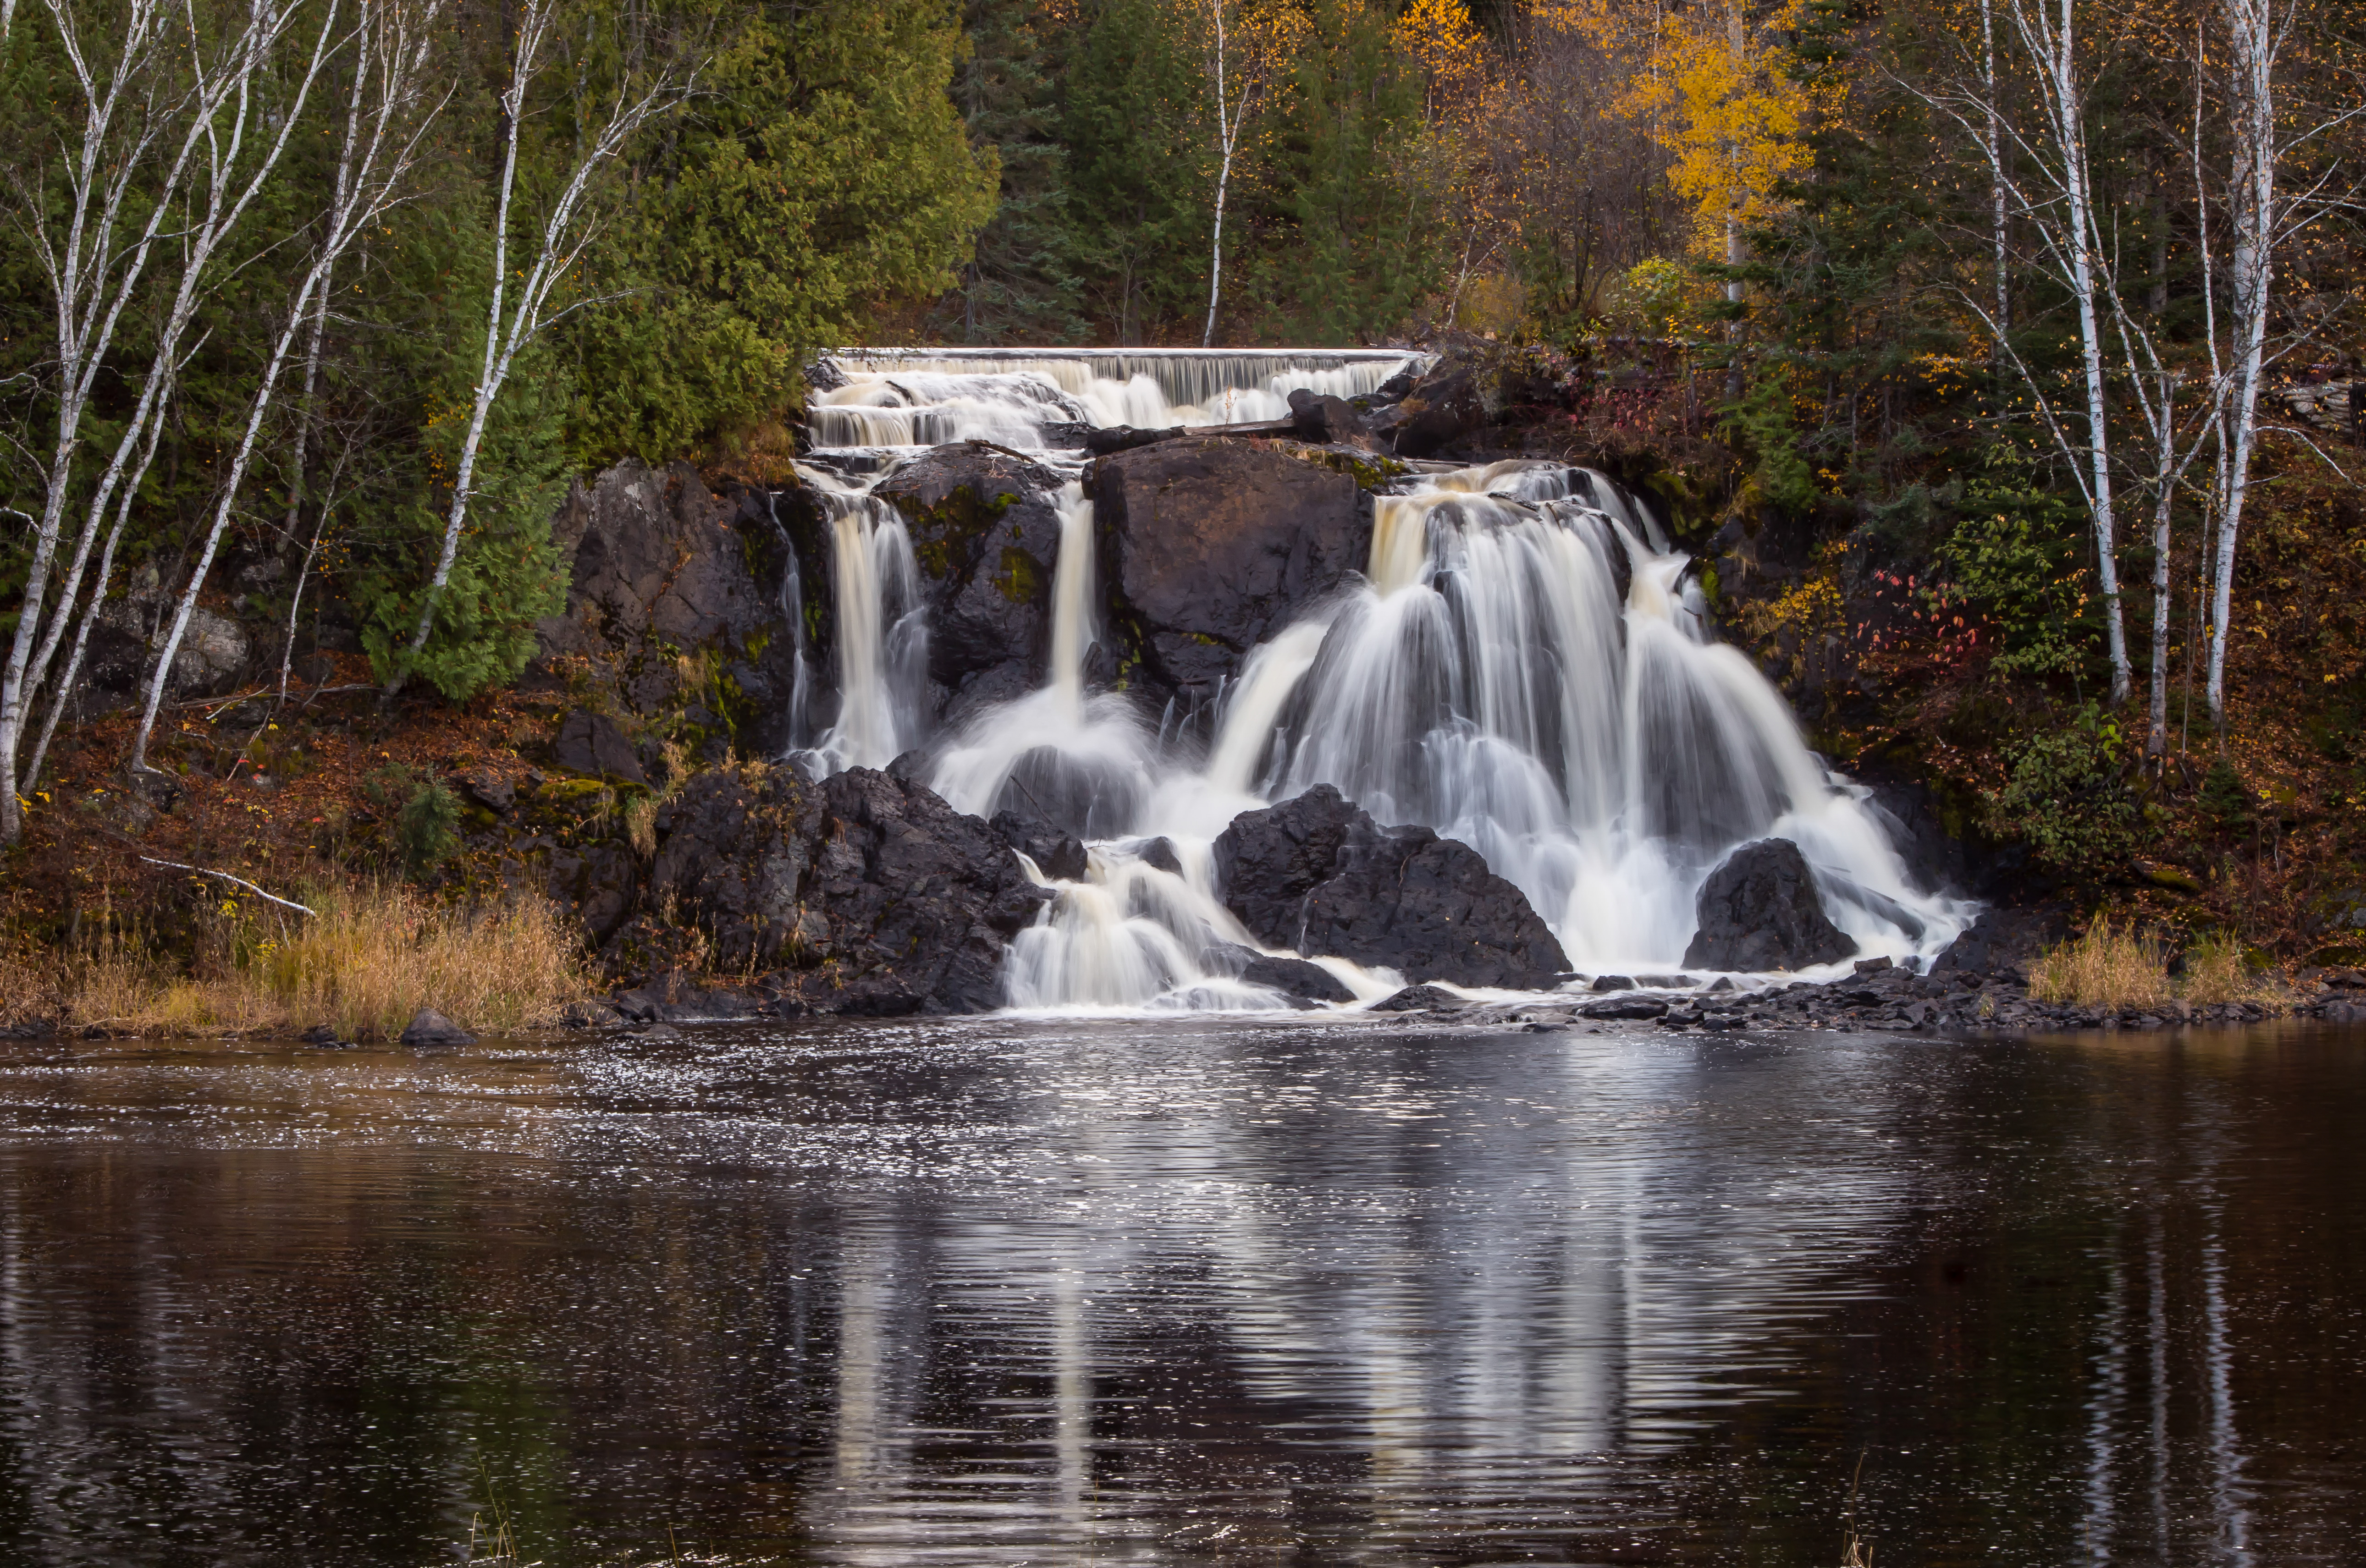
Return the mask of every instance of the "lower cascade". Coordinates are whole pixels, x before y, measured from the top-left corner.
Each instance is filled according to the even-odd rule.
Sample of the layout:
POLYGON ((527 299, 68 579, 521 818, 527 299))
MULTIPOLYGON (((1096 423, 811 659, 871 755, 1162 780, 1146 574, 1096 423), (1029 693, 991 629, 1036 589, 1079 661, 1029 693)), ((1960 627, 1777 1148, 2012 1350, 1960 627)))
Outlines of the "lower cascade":
POLYGON ((1219 869, 1255 834, 1322 834, 1337 877, 1305 898, 1334 931, 1437 925, 1475 945, 1515 889, 1557 941, 1568 971, 1555 978, 1525 959, 1494 969, 1527 989, 1574 975, 1646 975, 1718 967, 1699 926, 1702 889, 1739 846, 1773 839, 1795 846, 1828 917, 1827 946, 1910 962, 1934 958, 1970 920, 1972 905, 1915 886, 1866 791, 1834 776, 1806 747, 1785 701, 1741 652, 1714 641, 1703 596, 1653 520, 1603 475, 1528 459, 1421 474, 1372 498, 1369 559, 1256 644, 1217 690, 1155 713, 1106 676, 1093 504, 1076 476, 1083 458, 1027 441, 1059 521, 1044 669, 1033 691, 974 708, 941 733, 928 734, 929 645, 912 539, 899 512, 868 493, 899 457, 799 470, 827 515, 836 615, 837 718, 794 756, 817 776, 925 751, 921 776, 952 808, 1007 826, 1029 875, 1054 895, 1005 957, 1007 1002, 1019 1009, 1267 1009, 1320 1000, 1371 1003, 1415 979, 1373 956, 1295 948, 1315 924, 1312 913, 1252 931, 1219 869), (1387 906, 1359 911, 1360 887, 1387 906))

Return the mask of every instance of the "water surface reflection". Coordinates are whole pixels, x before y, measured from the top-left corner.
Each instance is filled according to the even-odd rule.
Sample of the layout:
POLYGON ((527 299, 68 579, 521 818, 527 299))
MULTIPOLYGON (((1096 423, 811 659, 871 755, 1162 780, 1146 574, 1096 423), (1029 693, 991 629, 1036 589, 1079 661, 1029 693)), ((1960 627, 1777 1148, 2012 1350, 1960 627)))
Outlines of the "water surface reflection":
POLYGON ((994 1021, 744 1030, 430 1056, 75 1047, 0 1058, 0 1551, 25 1562, 449 1562, 490 1495, 516 1516, 530 1556, 573 1563, 685 1540, 824 1563, 1832 1562, 1854 1477, 1858 1524, 1884 1563, 2342 1562, 2366 1522, 2347 1413, 2366 1406, 2360 1362, 2362 1035, 2294 1029, 2097 1044, 1454 1032, 1197 1020, 1058 1025, 994 1021))

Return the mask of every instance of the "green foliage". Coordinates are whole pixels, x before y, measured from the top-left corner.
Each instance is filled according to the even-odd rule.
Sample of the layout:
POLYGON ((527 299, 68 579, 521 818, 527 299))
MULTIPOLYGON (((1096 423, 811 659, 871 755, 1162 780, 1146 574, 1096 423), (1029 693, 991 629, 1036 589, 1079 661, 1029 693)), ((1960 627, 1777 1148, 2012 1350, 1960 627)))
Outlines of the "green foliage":
POLYGON ((453 702, 513 681, 535 651, 535 622, 564 609, 568 572, 548 522, 566 488, 568 379, 545 349, 523 355, 491 409, 479 446, 466 527, 425 646, 414 656, 408 649, 441 548, 473 386, 482 363, 484 321, 481 297, 472 290, 451 290, 446 279, 484 276, 490 260, 490 236, 466 207, 430 214, 411 229, 408 245, 389 263, 380 295, 387 330, 345 374, 371 379, 374 398, 418 434, 380 453, 378 468, 347 505, 344 555, 333 566, 377 678, 421 678, 453 702))
POLYGON ((1198 95, 1197 63, 1177 41, 1153 0, 1102 0, 1087 8, 1068 68, 1059 132, 1069 151, 1068 174, 1070 252, 1087 280, 1083 291, 1088 308, 1117 343, 1143 343, 1155 322, 1191 316, 1195 304, 1204 305, 1212 183, 1204 143, 1190 110, 1198 95))
POLYGON ((1762 498, 1789 511, 1802 511, 1811 505, 1816 494, 1812 470, 1799 450, 1792 407, 1793 396, 1785 375, 1763 373, 1752 381, 1742 398, 1728 411, 1727 428, 1752 460, 1752 476, 1762 498))
POLYGON ((364 794, 378 811, 390 818, 389 842, 396 856, 413 877, 425 878, 458 853, 459 801, 440 780, 421 774, 406 765, 394 762, 365 777, 361 784, 364 794))
POLYGON ((1939 564, 1955 586, 1997 627, 2001 644, 1989 666, 1997 675, 2041 677, 2080 673, 2095 644, 2091 618, 2086 617, 2086 576, 2079 552, 2083 524, 2062 497, 2034 487, 2008 467, 1992 465, 1965 489, 1962 516, 1937 551, 1939 564))
POLYGON ((2038 864, 2058 875, 2089 879, 2122 864, 2135 849, 2140 813, 2127 782, 2127 745, 2118 726, 2089 703, 2069 720, 2027 738, 2011 755, 2010 780, 1988 801, 1988 829, 2000 839, 2026 842, 2038 864))
POLYGON ((971 48, 956 70, 951 92, 972 147, 993 150, 1000 170, 994 214, 976 236, 975 252, 955 288, 938 302, 926 323, 932 332, 963 343, 1063 343, 1089 335, 1069 223, 1068 149, 1058 136, 1065 29, 1041 26, 1041 13, 1031 0, 964 0, 962 20, 971 48))
POLYGON ((994 207, 995 161, 972 154, 946 87, 965 48, 959 27, 939 0, 828 0, 817 6, 768 5, 749 12, 713 70, 698 118, 649 149, 631 183, 632 196, 594 271, 593 292, 625 296, 597 308, 574 340, 578 401, 571 419, 574 458, 587 467, 632 453, 656 463, 744 431, 787 411, 804 357, 816 348, 862 340, 876 310, 897 297, 930 296, 944 288, 994 207))
POLYGON ((1419 160, 1425 86, 1420 74, 1392 45, 1388 9, 1340 0, 1313 0, 1311 33, 1299 53, 1278 118, 1276 145, 1266 162, 1263 248, 1237 274, 1244 297, 1263 297, 1275 337, 1311 343, 1347 344, 1379 339, 1412 316, 1420 299, 1445 283, 1447 256, 1432 241, 1441 193, 1427 188, 1419 160))

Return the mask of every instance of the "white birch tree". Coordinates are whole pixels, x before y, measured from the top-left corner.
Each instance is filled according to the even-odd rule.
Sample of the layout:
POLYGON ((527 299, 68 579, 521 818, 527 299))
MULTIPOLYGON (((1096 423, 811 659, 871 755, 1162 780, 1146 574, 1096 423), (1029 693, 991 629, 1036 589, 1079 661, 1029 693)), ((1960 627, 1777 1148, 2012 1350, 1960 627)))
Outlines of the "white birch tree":
MULTIPOLYGON (((1993 189, 2004 191, 2010 209, 2037 239, 2040 265, 2064 287, 2077 319, 2081 410, 2076 415, 2057 409, 2044 376, 2028 364, 2007 335, 2001 290, 1996 309, 1966 294, 2030 397, 2090 513, 2104 611, 2112 703, 2124 704, 2132 695, 2133 680, 2119 576, 2111 409, 2107 382, 2108 252, 2089 165, 2088 66, 2079 43, 2080 0, 2002 0, 2010 38, 2027 62, 2034 125, 2017 123, 1985 39, 1978 84, 1935 95, 1912 88, 1960 127, 1988 163, 1993 189)), ((1984 32, 1993 16, 1983 6, 1984 32)))
POLYGON ((520 354, 557 319, 550 308, 554 293, 574 267, 595 233, 590 207, 603 173, 626 150, 641 128, 679 103, 693 87, 701 62, 687 50, 651 68, 637 69, 628 57, 602 104, 580 125, 572 156, 532 242, 532 263, 513 276, 510 236, 519 193, 524 127, 533 109, 533 88, 556 60, 561 0, 524 0, 512 35, 509 80, 499 101, 504 127, 492 230, 494 241, 481 367, 473 393, 436 566, 425 588, 414 633, 387 679, 385 698, 396 696, 433 633, 435 613, 456 561, 473 498, 477 465, 489 416, 520 354))
POLYGON ((338 262, 369 225, 405 197, 422 141, 442 101, 422 109, 433 27, 440 12, 440 0, 411 6, 401 0, 357 0, 355 76, 347 106, 338 175, 321 220, 321 234, 256 379, 240 441, 218 490, 204 544, 177 600, 168 631, 155 655, 141 720, 134 733, 129 766, 135 771, 150 770, 145 756, 179 648, 224 533, 233 515, 249 465, 273 404, 275 391, 299 337, 314 316, 315 295, 326 288, 338 262))
POLYGON ((1202 0, 1203 68, 1211 93, 1217 158, 1211 241, 1209 300, 1201 347, 1211 347, 1221 297, 1223 226, 1230 185, 1252 127, 1303 24, 1294 11, 1250 17, 1238 0, 1202 0))
POLYGON ((220 41, 209 35, 210 12, 134 0, 96 28, 115 30, 110 55, 95 54, 85 35, 95 30, 68 0, 43 0, 81 98, 73 143, 60 148, 58 190, 42 174, 15 192, 17 215, 52 299, 56 337, 55 438, 43 476, 44 511, 37 521, 21 612, 0 683, 0 842, 15 842, 23 829, 16 765, 29 705, 62 640, 91 550, 126 467, 146 441, 148 422, 161 418, 164 386, 215 256, 274 169, 327 50, 331 26, 323 21, 289 105, 268 100, 266 76, 296 19, 297 7, 251 0, 220 41), (183 277, 163 319, 138 406, 96 482, 57 600, 50 601, 51 577, 86 438, 84 420, 95 387, 150 260, 162 244, 180 254, 183 277), (276 110, 279 123, 249 162, 248 140, 276 110), (186 208, 179 193, 193 173, 203 184, 202 198, 186 208))

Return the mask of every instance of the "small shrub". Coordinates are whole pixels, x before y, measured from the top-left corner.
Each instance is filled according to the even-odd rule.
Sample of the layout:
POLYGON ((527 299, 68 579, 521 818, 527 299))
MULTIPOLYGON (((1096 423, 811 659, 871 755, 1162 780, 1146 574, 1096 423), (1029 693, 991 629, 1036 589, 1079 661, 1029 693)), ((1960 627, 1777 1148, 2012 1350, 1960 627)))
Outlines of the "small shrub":
POLYGON ((2039 864, 2060 876, 2090 877, 2125 861, 2135 850, 2139 811, 2125 778, 2125 749, 2120 731, 2090 704, 2071 722, 2028 739, 2014 756, 2008 784, 1989 800, 1988 826, 1995 835, 2026 841, 2039 864))
POLYGON ((2253 800, 2239 773, 2221 756, 2209 770, 2195 799, 2199 811, 2223 831, 2239 831, 2250 827, 2254 819, 2253 800))
POLYGON ((2036 1000, 2071 1002, 2082 1005, 2146 1006, 2169 1000, 2170 987, 2164 953, 2158 940, 2115 926, 2108 918, 2101 918, 2084 934, 2045 952, 2032 970, 2029 991, 2036 1000))
POLYGON ((407 868, 416 877, 429 876, 457 852, 460 809, 456 796, 440 781, 430 779, 420 784, 401 807, 395 823, 395 845, 407 868))

